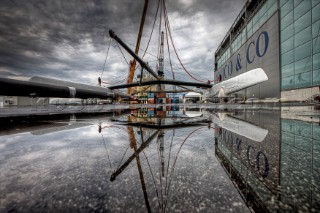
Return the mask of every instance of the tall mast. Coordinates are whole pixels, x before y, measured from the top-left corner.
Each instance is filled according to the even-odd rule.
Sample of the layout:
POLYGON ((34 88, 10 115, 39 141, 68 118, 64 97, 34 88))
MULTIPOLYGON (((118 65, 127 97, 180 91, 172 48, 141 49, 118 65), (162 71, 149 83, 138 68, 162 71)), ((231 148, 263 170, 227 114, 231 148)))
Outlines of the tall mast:
POLYGON ((160 48, 159 56, 158 61, 158 74, 159 78, 162 78, 163 80, 164 72, 164 32, 162 31, 161 33, 160 48))
MULTIPOLYGON (((147 9, 149 0, 145 0, 144 8, 143 9, 143 13, 141 19, 140 25, 139 32, 136 45, 135 53, 137 56, 140 48, 140 43, 142 35, 145 19, 147 9)), ((136 66, 136 59, 132 59, 134 60, 130 61, 129 75, 128 76, 127 83, 132 83, 136 66)), ((131 94, 131 88, 128 88, 127 90, 127 94, 131 94)))

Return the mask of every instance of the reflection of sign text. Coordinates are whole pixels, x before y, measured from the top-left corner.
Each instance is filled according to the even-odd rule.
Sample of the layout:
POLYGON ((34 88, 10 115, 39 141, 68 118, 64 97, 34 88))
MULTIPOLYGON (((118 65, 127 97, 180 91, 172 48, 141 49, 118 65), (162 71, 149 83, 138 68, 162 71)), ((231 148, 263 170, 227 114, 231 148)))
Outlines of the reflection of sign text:
POLYGON ((226 143, 226 144, 230 149, 231 150, 235 150, 238 156, 239 156, 240 158, 242 149, 246 154, 246 159, 245 159, 250 166, 255 170, 257 170, 262 177, 267 177, 269 173, 269 163, 268 158, 264 152, 260 150, 256 150, 252 145, 248 145, 244 150, 243 147, 244 145, 242 139, 237 137, 236 135, 224 129, 219 127, 218 131, 218 135, 222 141, 226 143))

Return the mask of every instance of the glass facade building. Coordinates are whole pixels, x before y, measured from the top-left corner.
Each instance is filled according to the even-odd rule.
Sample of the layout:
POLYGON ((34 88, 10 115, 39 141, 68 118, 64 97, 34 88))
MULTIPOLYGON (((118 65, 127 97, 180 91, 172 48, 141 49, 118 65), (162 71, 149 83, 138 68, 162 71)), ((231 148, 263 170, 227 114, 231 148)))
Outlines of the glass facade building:
POLYGON ((258 98, 281 98, 285 91, 307 88, 320 87, 320 0, 248 0, 232 26, 215 53, 215 82, 220 82, 236 76, 242 73, 258 67, 264 69, 268 77, 268 81, 247 89, 237 92, 239 96, 247 98, 257 97, 258 98))
POLYGON ((247 111, 239 111, 235 114, 230 113, 223 115, 229 119, 228 123, 219 124, 215 124, 215 153, 228 175, 237 186, 245 201, 255 212, 319 212, 320 206, 320 131, 319 120, 313 119, 306 121, 295 119, 282 118, 283 114, 279 111, 265 111, 261 110, 254 113, 247 111), (238 128, 233 128, 240 123, 248 122, 250 125, 254 125, 257 127, 250 127, 250 131, 244 131, 239 134, 238 128), (267 134, 262 141, 257 141, 250 137, 250 132, 257 134, 263 130, 267 130, 267 134))
POLYGON ((320 0, 280 0, 280 33, 281 43, 280 47, 281 53, 281 89, 284 90, 315 86, 320 86, 320 37, 319 33, 320 27, 320 0))

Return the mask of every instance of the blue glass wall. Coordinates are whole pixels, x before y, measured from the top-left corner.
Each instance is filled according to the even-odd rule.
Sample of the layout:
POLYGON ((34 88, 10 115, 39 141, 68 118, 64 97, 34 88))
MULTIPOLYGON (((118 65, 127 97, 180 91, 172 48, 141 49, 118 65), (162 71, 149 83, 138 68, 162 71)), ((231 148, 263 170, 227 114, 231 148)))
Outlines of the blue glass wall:
POLYGON ((320 86, 320 37, 319 33, 320 29, 320 0, 280 0, 280 40, 281 62, 281 90, 287 90, 315 86, 320 86))
POLYGON ((320 195, 319 197, 320 185, 320 127, 318 123, 311 123, 295 120, 281 119, 281 164, 280 168, 281 172, 281 199, 285 202, 294 200, 293 207, 298 208, 302 206, 309 207, 316 209, 319 205, 320 195))

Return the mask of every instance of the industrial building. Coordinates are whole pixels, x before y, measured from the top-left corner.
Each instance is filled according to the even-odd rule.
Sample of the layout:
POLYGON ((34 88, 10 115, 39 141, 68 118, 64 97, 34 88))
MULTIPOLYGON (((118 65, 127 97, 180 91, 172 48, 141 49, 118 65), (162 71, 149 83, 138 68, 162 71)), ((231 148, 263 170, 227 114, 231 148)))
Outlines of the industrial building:
POLYGON ((224 81, 253 69, 258 68, 262 68, 268 76, 268 80, 264 82, 235 93, 235 97, 239 100, 260 99, 271 99, 285 101, 301 101, 316 100, 319 98, 320 74, 320 0, 248 0, 245 4, 215 53, 215 65, 214 74, 216 83, 224 81))

